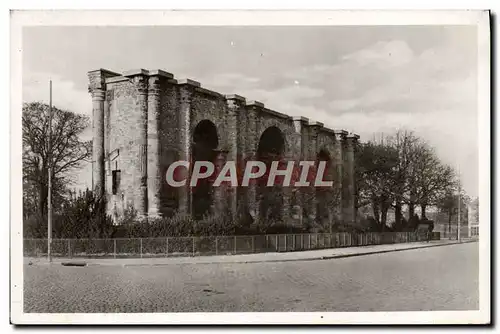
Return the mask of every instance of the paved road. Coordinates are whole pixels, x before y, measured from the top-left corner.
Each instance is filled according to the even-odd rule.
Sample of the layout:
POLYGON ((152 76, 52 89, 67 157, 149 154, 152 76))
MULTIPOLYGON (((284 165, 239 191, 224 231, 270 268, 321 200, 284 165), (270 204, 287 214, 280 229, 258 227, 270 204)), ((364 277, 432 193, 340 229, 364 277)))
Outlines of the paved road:
POLYGON ((231 311, 235 312, 256 311, 387 311, 450 310, 470 310, 479 308, 478 275, 478 243, 465 244, 339 259, 275 263, 175 265, 152 267, 122 267, 118 266, 66 267, 58 265, 24 266, 24 312, 186 312, 231 311))

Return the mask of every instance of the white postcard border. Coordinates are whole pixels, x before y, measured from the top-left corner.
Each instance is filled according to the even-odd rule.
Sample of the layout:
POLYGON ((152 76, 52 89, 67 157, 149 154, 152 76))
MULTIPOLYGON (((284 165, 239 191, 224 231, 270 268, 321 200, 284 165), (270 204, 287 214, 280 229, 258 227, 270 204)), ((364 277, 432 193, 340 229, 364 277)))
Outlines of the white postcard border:
POLYGON ((20 11, 11 13, 11 186, 11 321, 16 324, 204 324, 246 324, 251 323, 270 324, 407 324, 486 323, 490 321, 490 180, 490 30, 489 13, 484 11, 293 11, 121 11, 20 11), (253 313, 200 313, 183 313, 71 314, 36 314, 23 312, 22 194, 21 122, 22 90, 22 26, 75 25, 81 26, 112 25, 118 26, 165 25, 373 25, 478 25, 478 52, 479 172, 479 193, 481 198, 480 213, 482 222, 480 226, 480 311, 386 312, 293 312, 253 313))

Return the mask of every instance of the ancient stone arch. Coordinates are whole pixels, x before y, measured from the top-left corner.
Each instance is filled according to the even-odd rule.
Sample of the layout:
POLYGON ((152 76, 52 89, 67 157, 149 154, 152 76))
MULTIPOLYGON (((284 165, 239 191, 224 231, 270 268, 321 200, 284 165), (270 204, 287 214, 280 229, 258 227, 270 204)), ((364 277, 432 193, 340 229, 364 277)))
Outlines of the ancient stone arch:
MULTIPOLYGON (((311 121, 304 117, 292 117, 267 108, 259 101, 249 101, 238 95, 225 95, 203 88, 198 82, 188 79, 176 80, 172 74, 161 70, 132 70, 121 74, 102 69, 88 72, 93 108, 93 187, 97 193, 105 195, 107 199, 108 211, 118 217, 131 205, 142 217, 160 217, 177 212, 193 214, 193 193, 189 186, 173 189, 165 185, 165 172, 172 163, 178 160, 190 161, 193 153, 193 135, 196 131, 196 127, 204 121, 210 122, 217 129, 218 141, 216 162, 236 161, 241 169, 242 162, 256 158, 261 135, 270 127, 276 127, 283 135, 285 144, 283 154, 286 159, 315 161, 321 148, 326 147, 335 167, 335 186, 340 187, 342 200, 336 209, 337 221, 351 223, 355 220, 354 197, 354 144, 359 137, 355 135, 347 135, 347 131, 327 129, 322 123, 311 121)), ((214 190, 214 204, 211 211, 227 210, 236 216, 238 205, 255 218, 259 219, 259 208, 257 186, 251 185, 245 188, 235 187, 214 190)), ((316 219, 317 199, 313 194, 310 202, 305 202, 301 191, 291 193, 291 187, 283 188, 282 220, 288 224, 302 224, 304 217, 316 219)))
POLYGON ((263 154, 272 154, 276 156, 276 158, 285 156, 286 151, 288 150, 288 146, 287 142, 286 137, 280 128, 274 125, 273 125, 266 128, 260 132, 258 145, 257 150, 258 158, 264 158, 263 154))
MULTIPOLYGON (((318 222, 329 227, 334 223, 334 215, 333 208, 338 204, 339 198, 337 190, 335 187, 315 187, 317 201, 316 208, 318 222)), ((325 181, 334 181, 335 177, 335 168, 333 164, 332 154, 326 145, 325 145, 319 149, 316 158, 317 163, 324 162, 325 164, 325 171, 323 179, 325 181)))
MULTIPOLYGON (((285 135, 279 127, 279 123, 274 123, 271 125, 268 123, 266 128, 259 132, 260 133, 257 151, 257 160, 261 161, 265 163, 269 172, 273 161, 281 161, 285 159, 288 146, 285 135)), ((278 182, 272 187, 267 187, 269 173, 266 174, 258 181, 258 198, 259 218, 264 219, 283 220, 283 208, 284 204, 283 197, 283 188, 278 182)))
MULTIPOLYGON (((220 139, 216 125, 211 120, 205 119, 195 124, 192 134, 191 169, 196 161, 208 161, 215 163, 218 157, 218 151, 220 139)), ((216 204, 214 200, 212 183, 213 179, 202 179, 197 182, 196 187, 191 187, 191 199, 192 213, 195 218, 201 218, 205 215, 210 213, 214 208, 216 204)))

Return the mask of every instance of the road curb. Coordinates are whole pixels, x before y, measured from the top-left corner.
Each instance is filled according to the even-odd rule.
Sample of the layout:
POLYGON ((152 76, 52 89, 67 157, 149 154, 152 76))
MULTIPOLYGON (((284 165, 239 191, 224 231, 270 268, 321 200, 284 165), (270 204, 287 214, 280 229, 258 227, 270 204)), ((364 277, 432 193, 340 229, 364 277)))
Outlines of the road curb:
POLYGON ((426 245, 419 246, 410 248, 396 249, 376 251, 372 252, 368 252, 349 254, 344 254, 329 256, 325 256, 321 258, 322 260, 335 259, 352 257, 369 255, 403 251, 404 251, 427 248, 447 246, 456 245, 467 243, 476 242, 475 240, 466 240, 468 241, 463 241, 459 243, 458 242, 442 244, 426 245))
POLYGON ((426 248, 448 246, 474 242, 478 242, 478 240, 467 240, 460 243, 456 242, 433 244, 424 244, 409 248, 379 250, 369 251, 347 254, 343 254, 323 256, 317 256, 302 258, 284 258, 252 260, 234 260, 230 259, 222 261, 196 262, 160 263, 135 263, 130 264, 108 263, 95 263, 82 261, 76 264, 76 261, 66 261, 47 263, 41 262, 43 263, 30 262, 29 265, 54 265, 88 267, 94 267, 98 266, 105 267, 109 266, 128 267, 157 267, 178 265, 203 265, 226 264, 244 264, 265 263, 288 262, 307 261, 328 260, 362 256, 387 253, 413 250, 426 248))
MULTIPOLYGON (((466 243, 477 242, 477 240, 467 240, 460 243, 456 242, 451 243, 427 245, 423 245, 411 248, 395 249, 367 252, 348 254, 342 254, 329 256, 313 257, 308 258, 286 259, 257 260, 239 261, 230 261, 232 260, 216 262, 218 261, 193 263, 194 262, 178 263, 143 264, 122 264, 121 267, 156 267, 178 265, 202 265, 225 264, 242 264, 265 263, 287 262, 308 261, 327 260, 369 255, 412 250, 426 248, 446 246, 457 245, 466 243)), ((97 266, 107 266, 102 264, 91 264, 97 266)))

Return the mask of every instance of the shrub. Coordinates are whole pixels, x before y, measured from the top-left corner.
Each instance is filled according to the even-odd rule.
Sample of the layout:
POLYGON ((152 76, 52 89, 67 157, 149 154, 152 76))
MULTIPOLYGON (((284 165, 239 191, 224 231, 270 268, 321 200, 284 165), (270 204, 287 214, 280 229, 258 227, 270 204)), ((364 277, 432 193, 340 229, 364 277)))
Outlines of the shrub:
POLYGON ((97 198, 92 191, 88 190, 76 197, 70 200, 62 212, 55 216, 54 223, 54 237, 63 238, 108 238, 112 236, 113 232, 113 223, 111 217, 106 214, 105 198, 97 198))
POLYGON ((23 223, 23 234, 25 238, 47 238, 47 224, 48 220, 46 215, 43 216, 35 213, 35 214, 29 216, 24 218, 23 223))
POLYGON ((149 219, 147 222, 139 220, 134 210, 130 209, 129 214, 124 216, 120 221, 118 226, 116 226, 114 237, 133 238, 160 237, 175 236, 184 236, 193 235, 193 229, 194 221, 190 216, 178 213, 171 217, 166 217, 153 219, 149 219))
MULTIPOLYGON (((88 190, 78 196, 68 199, 64 206, 64 209, 53 215, 52 226, 52 238, 108 238, 112 236, 114 230, 111 217, 105 213, 105 202, 103 198, 96 198, 92 192, 88 190)), ((23 233, 26 238, 47 238, 47 228, 48 220, 46 215, 42 216, 35 214, 24 219, 23 226, 23 233)))

